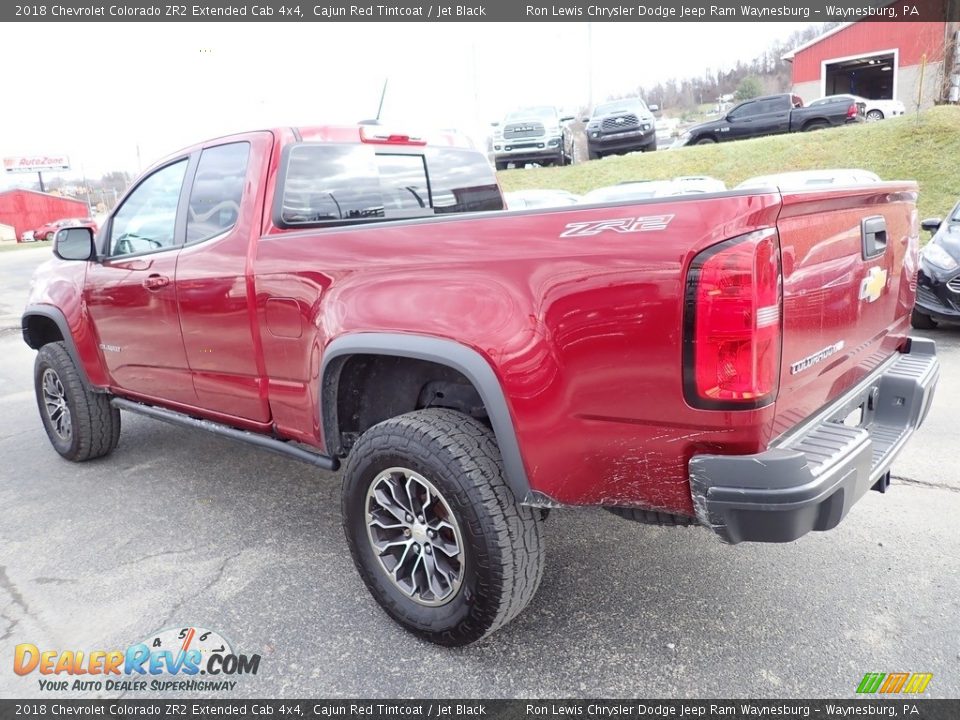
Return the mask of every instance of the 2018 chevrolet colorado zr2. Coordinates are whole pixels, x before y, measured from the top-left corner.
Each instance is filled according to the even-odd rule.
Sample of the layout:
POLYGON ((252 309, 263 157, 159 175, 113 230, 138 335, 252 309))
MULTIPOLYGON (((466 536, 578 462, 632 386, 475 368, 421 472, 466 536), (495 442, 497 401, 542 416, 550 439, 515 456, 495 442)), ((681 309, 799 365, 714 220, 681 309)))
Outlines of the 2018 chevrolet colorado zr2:
POLYGON ((460 645, 482 638, 520 613, 536 591, 544 565, 543 523, 550 507, 596 505, 641 522, 708 527, 725 541, 787 541, 835 526, 870 487, 885 489, 891 462, 928 411, 939 372, 933 342, 907 337, 917 270, 916 184, 903 182, 785 193, 771 188, 506 212, 493 172, 481 153, 461 148, 454 138, 419 138, 374 127, 321 127, 264 131, 213 140, 174 154, 145 172, 128 191, 95 238, 89 228, 64 228, 55 237, 55 257, 37 271, 22 320, 23 338, 36 351, 35 386, 40 415, 54 449, 73 462, 105 456, 119 444, 122 410, 239 440, 333 471, 343 460, 342 511, 347 541, 364 582, 385 611, 413 632, 436 643, 460 645))

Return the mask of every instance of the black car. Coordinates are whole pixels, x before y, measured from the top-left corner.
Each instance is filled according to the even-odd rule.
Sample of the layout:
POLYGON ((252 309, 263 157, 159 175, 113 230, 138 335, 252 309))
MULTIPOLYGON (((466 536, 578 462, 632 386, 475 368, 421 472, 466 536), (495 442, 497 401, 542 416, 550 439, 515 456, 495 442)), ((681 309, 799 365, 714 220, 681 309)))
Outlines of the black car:
POLYGON ((641 98, 628 98, 601 104, 595 107, 591 116, 583 119, 585 124, 589 159, 599 159, 605 155, 639 151, 645 152, 658 149, 653 113, 659 108, 655 105, 648 107, 641 98))
POLYGON ((755 98, 741 103, 719 119, 691 127, 678 140, 675 146, 706 144, 796 132, 817 130, 853 123, 863 122, 865 105, 854 100, 840 100, 812 107, 804 107, 802 99, 798 96, 790 94, 779 94, 755 98))
POLYGON ((941 321, 960 323, 960 202, 957 203, 946 220, 934 219, 923 220, 922 229, 935 233, 932 239, 921 251, 917 285, 916 303, 911 317, 912 326, 919 329, 932 329, 941 321))

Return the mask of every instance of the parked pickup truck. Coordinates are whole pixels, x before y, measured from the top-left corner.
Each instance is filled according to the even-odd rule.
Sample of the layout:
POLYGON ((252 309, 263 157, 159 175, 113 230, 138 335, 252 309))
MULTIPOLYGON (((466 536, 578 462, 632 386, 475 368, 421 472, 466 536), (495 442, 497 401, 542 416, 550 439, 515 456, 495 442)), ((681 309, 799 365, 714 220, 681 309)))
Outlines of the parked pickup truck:
POLYGON ((524 168, 528 162, 543 166, 571 164, 574 160, 573 135, 567 131, 566 123, 573 120, 573 116, 562 116, 559 110, 552 106, 538 106, 514 110, 506 115, 502 123, 498 122, 493 123, 493 157, 496 170, 506 170, 511 163, 516 168, 524 168))
POLYGON ((811 131, 864 121, 864 105, 853 100, 827 103, 813 107, 804 107, 802 99, 795 95, 779 94, 755 98, 738 104, 719 119, 697 125, 689 129, 679 137, 676 146, 705 144, 802 131, 811 131))
POLYGON ((462 645, 485 636, 521 612, 536 591, 544 566, 544 522, 551 507, 598 505, 640 523, 705 526, 726 542, 785 542, 836 526, 868 488, 886 490, 892 461, 928 412, 939 370, 933 342, 907 336, 918 268, 917 185, 908 182, 782 193, 773 188, 506 212, 492 170, 481 153, 459 147, 456 138, 419 138, 370 126, 268 130, 210 141, 174 154, 135 181, 96 237, 89 228, 62 228, 55 237, 54 257, 37 271, 22 320, 23 338, 36 351, 35 386, 41 419, 55 451, 73 462, 105 456, 119 445, 122 410, 242 441, 332 471, 342 464, 342 511, 346 538, 363 581, 386 612, 415 634, 443 645, 462 645))

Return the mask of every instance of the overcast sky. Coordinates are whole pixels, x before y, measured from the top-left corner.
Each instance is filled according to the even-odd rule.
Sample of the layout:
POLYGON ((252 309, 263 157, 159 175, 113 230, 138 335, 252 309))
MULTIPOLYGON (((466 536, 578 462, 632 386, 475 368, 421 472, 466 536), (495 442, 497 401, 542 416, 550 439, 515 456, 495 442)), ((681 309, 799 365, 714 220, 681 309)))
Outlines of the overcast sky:
MULTIPOLYGON (((774 38, 784 38, 805 23, 548 23, 379 24, 311 23, 135 23, 19 24, 0 30, 0 60, 3 109, 0 113, 0 157, 39 153, 67 153, 75 173, 93 177, 115 168, 132 172, 183 146, 231 132, 271 126, 352 123, 375 115, 384 78, 390 78, 382 119, 393 128, 457 127, 481 139, 488 123, 516 105, 555 104, 573 110, 589 102, 589 46, 593 56, 592 91, 595 102, 661 80, 699 75, 706 68, 725 68, 760 54, 774 38)), ((0 177, 0 188, 17 182, 18 176, 0 177)))

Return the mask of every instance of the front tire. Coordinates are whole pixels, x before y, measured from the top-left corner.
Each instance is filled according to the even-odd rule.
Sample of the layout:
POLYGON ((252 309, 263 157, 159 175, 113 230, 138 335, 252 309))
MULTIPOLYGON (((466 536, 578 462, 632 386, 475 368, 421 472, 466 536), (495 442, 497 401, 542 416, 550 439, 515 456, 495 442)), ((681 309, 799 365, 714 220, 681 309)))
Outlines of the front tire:
POLYGON ((109 455, 117 446, 121 428, 119 411, 110 404, 108 395, 91 392, 82 381, 78 370, 62 341, 41 346, 36 359, 34 377, 38 408, 48 437, 55 450, 63 457, 75 463, 109 455))
POLYGON ((937 322, 930 316, 920 312, 915 307, 911 314, 911 326, 916 329, 927 330, 931 330, 937 328, 937 322))
POLYGON ((367 430, 353 447, 343 475, 342 500, 344 531, 355 563, 366 586, 383 609, 404 628, 426 640, 446 646, 462 646, 485 637, 517 616, 533 597, 542 577, 545 554, 539 511, 520 505, 505 479, 501 457, 492 430, 472 418, 448 409, 426 409, 391 418, 367 430))
POLYGON ((698 139, 692 144, 697 145, 716 144, 717 141, 711 136, 705 136, 698 139))
POLYGON ((866 113, 866 120, 871 122, 875 122, 884 119, 884 115, 882 111, 875 109, 866 113))

